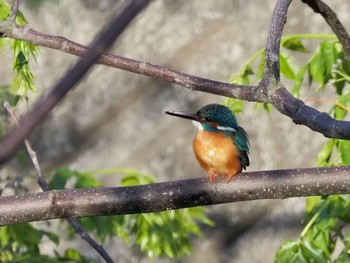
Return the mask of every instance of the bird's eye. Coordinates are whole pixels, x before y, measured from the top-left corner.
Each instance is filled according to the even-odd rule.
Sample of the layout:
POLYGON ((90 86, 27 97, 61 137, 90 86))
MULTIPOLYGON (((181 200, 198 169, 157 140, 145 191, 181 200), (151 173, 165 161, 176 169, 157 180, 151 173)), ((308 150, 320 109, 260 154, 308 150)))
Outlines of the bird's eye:
POLYGON ((209 117, 205 117, 205 119, 207 122, 211 122, 211 118, 209 117))

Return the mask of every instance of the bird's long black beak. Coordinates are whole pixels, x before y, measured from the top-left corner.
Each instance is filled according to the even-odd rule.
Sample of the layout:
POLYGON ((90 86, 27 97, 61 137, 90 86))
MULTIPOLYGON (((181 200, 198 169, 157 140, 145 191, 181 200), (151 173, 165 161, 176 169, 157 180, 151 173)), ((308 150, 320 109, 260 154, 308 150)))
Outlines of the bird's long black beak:
POLYGON ((178 117, 192 120, 200 122, 200 120, 198 116, 196 114, 188 112, 176 111, 165 111, 166 114, 178 117))

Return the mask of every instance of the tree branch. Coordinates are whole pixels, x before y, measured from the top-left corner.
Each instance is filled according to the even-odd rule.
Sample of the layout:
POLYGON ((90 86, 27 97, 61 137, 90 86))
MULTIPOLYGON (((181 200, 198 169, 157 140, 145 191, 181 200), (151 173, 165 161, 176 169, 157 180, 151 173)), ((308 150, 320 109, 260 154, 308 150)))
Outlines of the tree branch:
MULTIPOLYGON (((314 131, 322 133, 325 137, 344 139, 350 139, 350 122, 336 120, 327 114, 304 104, 304 102, 296 98, 290 94, 280 81, 280 66, 279 62, 280 48, 280 43, 284 26, 287 19, 287 13, 291 0, 278 0, 275 7, 272 17, 265 50, 265 60, 264 75, 258 87, 262 91, 259 91, 268 97, 267 101, 272 104, 275 108, 283 114, 288 116, 297 124, 302 124, 308 127, 314 131)), ((323 9, 327 9, 322 13, 333 13, 326 18, 331 18, 332 22, 336 18, 337 33, 341 35, 345 33, 348 40, 348 36, 345 30, 340 23, 333 11, 328 8, 323 2, 316 0, 301 0, 308 2, 321 2, 323 9)), ((329 22, 330 26, 335 30, 333 24, 329 22)))
POLYGON ((272 87, 272 83, 276 84, 280 82, 280 66, 279 61, 280 47, 280 43, 284 26, 286 22, 287 18, 287 14, 288 8, 292 0, 278 0, 274 9, 269 30, 265 51, 265 57, 264 76, 262 82, 260 86, 266 88, 268 86, 272 87))
MULTIPOLYGON (((211 93, 231 97, 238 97, 250 101, 260 101, 259 97, 254 96, 254 86, 244 86, 231 84, 207 79, 187 74, 164 67, 143 61, 139 61, 111 54, 104 54, 96 63, 116 68, 152 77, 183 86, 193 90, 211 93)), ((62 51, 66 53, 78 56, 82 56, 88 49, 86 46, 82 45, 63 37, 44 34, 34 30, 26 26, 13 25, 13 27, 2 30, 3 36, 26 41, 32 44, 62 51)))
POLYGON ((13 0, 12 3, 10 14, 10 17, 9 15, 8 20, 13 21, 15 24, 15 21, 19 7, 19 0, 13 0))
POLYGON ((283 87, 281 87, 273 92, 271 96, 271 104, 279 111, 285 115, 290 117, 294 123, 304 125, 308 127, 314 131, 318 132, 329 138, 346 139, 350 139, 350 121, 340 121, 333 118, 325 112, 321 112, 305 104, 302 100, 297 99, 293 96, 283 87))
POLYGON ((114 41, 121 33, 136 15, 148 4, 149 0, 133 0, 122 8, 100 32, 91 44, 89 49, 75 65, 69 70, 65 74, 54 86, 49 93, 35 104, 31 111, 28 112, 20 121, 20 128, 14 128, 4 141, 0 149, 0 166, 12 156, 14 152, 28 135, 48 114, 82 78, 106 50, 112 45, 114 41))
POLYGON ((312 8, 314 12, 319 14, 324 18, 335 34, 338 37, 339 41, 342 45, 347 59, 350 60, 350 37, 346 30, 338 18, 335 12, 326 4, 323 1, 319 0, 302 0, 302 2, 306 4, 311 8, 312 8))
MULTIPOLYGON (((99 58, 98 63, 149 76, 169 82, 181 85, 190 89, 205 92, 251 101, 270 103, 283 114, 289 116, 295 123, 304 125, 317 132, 319 132, 328 137, 343 139, 350 139, 350 122, 346 121, 339 121, 332 118, 327 113, 322 113, 313 108, 306 105, 300 100, 293 97, 280 82, 279 75, 279 51, 280 41, 286 19, 287 11, 291 0, 277 0, 270 26, 266 47, 266 59, 264 77, 258 86, 247 86, 233 85, 194 76, 149 63, 130 59, 110 54, 106 54, 99 58)), ((32 111, 27 114, 23 119, 21 124, 22 130, 15 129, 5 141, 0 150, 0 164, 2 164, 13 152, 23 138, 27 136, 31 131, 68 91, 72 83, 69 78, 64 78, 56 85, 54 90, 47 96, 36 104, 32 111)), ((27 27, 21 27, 15 24, 7 26, 6 20, 0 23, 0 32, 3 37, 9 37, 17 39, 25 40, 33 44, 60 50, 74 55, 81 56, 89 54, 88 48, 62 37, 47 35, 33 30, 27 27)), ((72 82, 76 83, 77 79, 72 82)))
POLYGON ((210 184, 208 178, 190 179, 146 185, 127 187, 92 189, 55 190, 47 192, 35 193, 17 196, 0 197, 0 203, 1 210, 0 217, 0 225, 4 225, 51 219, 71 217, 80 217, 104 215, 115 215, 156 212, 198 206, 202 206, 249 200, 266 199, 275 199, 316 195, 343 194, 350 193, 350 167, 332 167, 328 168, 313 168, 249 172, 238 174, 230 183, 223 177, 216 177, 215 182, 210 184))

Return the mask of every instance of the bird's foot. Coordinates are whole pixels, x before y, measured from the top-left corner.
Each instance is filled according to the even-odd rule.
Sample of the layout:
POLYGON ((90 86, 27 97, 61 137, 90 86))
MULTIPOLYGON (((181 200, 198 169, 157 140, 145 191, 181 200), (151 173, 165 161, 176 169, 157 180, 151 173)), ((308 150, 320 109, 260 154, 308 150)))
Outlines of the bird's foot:
POLYGON ((228 182, 238 173, 236 172, 232 173, 230 173, 226 176, 227 178, 227 182, 228 182))
POLYGON ((210 183, 213 183, 215 177, 215 173, 211 170, 209 172, 209 177, 210 183))

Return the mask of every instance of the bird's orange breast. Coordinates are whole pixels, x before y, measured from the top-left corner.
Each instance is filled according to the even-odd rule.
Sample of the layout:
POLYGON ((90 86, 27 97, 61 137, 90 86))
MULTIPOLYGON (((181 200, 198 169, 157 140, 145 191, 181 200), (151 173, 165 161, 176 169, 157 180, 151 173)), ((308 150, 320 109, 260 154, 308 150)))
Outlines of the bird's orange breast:
POLYGON ((220 133, 202 130, 199 130, 194 140, 193 145, 195 155, 198 161, 202 167, 210 173, 214 172, 216 174, 227 175, 232 176, 242 171, 242 168, 239 157, 239 151, 234 142, 232 136, 225 136, 224 133, 220 133))

